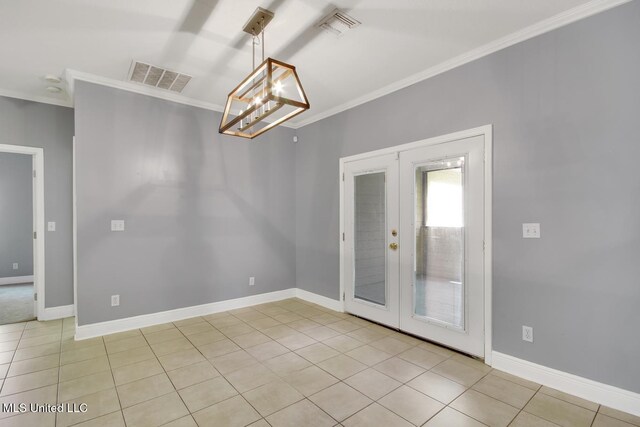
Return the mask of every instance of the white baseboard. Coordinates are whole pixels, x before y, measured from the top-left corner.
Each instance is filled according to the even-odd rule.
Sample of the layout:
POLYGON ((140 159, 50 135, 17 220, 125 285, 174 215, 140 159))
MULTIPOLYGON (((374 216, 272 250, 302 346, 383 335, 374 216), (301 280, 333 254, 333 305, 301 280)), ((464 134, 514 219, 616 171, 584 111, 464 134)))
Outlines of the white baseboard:
POLYGON ((594 402, 635 415, 640 417, 640 394, 581 377, 531 362, 498 352, 492 351, 492 367, 523 378, 576 396, 594 402))
POLYGON ((324 307, 338 312, 344 312, 344 307, 342 301, 336 300, 320 295, 301 289, 295 288, 296 293, 296 297, 304 300, 324 307))
POLYGON ((7 285, 18 284, 34 282, 34 278, 33 274, 28 276, 20 276, 8 277, 0 278, 0 285, 7 285))
POLYGON ((296 288, 288 289, 229 300, 171 310, 109 321, 78 326, 76 329, 75 339, 79 340, 131 330, 179 320, 221 312, 296 297, 296 288))
POLYGON ((41 321, 46 321, 60 319, 68 317, 71 317, 75 315, 74 310, 74 304, 70 305, 45 308, 43 314, 37 318, 41 321))

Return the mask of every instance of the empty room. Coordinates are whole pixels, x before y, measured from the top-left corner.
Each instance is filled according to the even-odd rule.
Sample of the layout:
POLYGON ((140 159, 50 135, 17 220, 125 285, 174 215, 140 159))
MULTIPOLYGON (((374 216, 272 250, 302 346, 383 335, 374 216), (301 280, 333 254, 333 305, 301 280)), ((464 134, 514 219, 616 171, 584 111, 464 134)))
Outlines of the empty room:
POLYGON ((0 5, 0 427, 108 426, 399 427, 640 427, 640 137, 640 1, 630 0, 8 0, 0 5))

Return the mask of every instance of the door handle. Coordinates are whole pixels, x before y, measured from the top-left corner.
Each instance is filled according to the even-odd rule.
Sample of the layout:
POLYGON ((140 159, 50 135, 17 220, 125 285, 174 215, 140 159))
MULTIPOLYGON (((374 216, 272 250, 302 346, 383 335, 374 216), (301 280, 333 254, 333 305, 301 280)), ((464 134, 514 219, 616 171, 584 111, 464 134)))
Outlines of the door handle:
POLYGON ((390 249, 395 251, 396 250, 398 249, 398 244, 394 242, 395 243, 391 243, 389 246, 390 249))

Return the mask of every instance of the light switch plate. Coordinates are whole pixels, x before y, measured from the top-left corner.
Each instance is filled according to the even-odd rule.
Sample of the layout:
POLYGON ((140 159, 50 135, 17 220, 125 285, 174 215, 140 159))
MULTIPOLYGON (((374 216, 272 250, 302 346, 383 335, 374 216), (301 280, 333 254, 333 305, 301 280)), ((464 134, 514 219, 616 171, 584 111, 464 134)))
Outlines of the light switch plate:
POLYGON ((56 231, 56 223, 54 221, 50 221, 47 223, 47 227, 48 231, 56 231))
POLYGON ((522 224, 523 232, 523 238, 540 238, 541 235, 540 230, 540 224, 538 223, 524 223, 522 224))
POLYGON ((123 220, 111 220, 111 231, 124 231, 125 229, 125 221, 123 220))

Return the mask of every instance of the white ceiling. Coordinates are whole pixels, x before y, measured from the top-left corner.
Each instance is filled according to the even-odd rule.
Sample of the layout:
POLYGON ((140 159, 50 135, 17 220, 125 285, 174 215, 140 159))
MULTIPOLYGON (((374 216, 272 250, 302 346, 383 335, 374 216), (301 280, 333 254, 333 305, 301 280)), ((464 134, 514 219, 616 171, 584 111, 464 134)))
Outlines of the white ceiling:
POLYGON ((188 98, 222 106, 229 91, 249 73, 251 66, 251 47, 249 37, 240 30, 257 5, 275 11, 275 18, 266 30, 266 55, 294 64, 311 103, 311 110, 295 118, 292 124, 308 122, 413 76, 495 41, 560 14, 570 15, 575 7, 587 8, 591 2, 583 0, 384 0, 154 0, 21 0, 0 2, 0 94, 55 103, 69 103, 67 94, 48 94, 43 76, 47 74, 62 75, 66 68, 121 81, 126 80, 132 59, 146 62, 195 76, 182 94, 188 98), (314 27, 316 22, 335 7, 340 7, 363 24, 339 38, 314 27))

